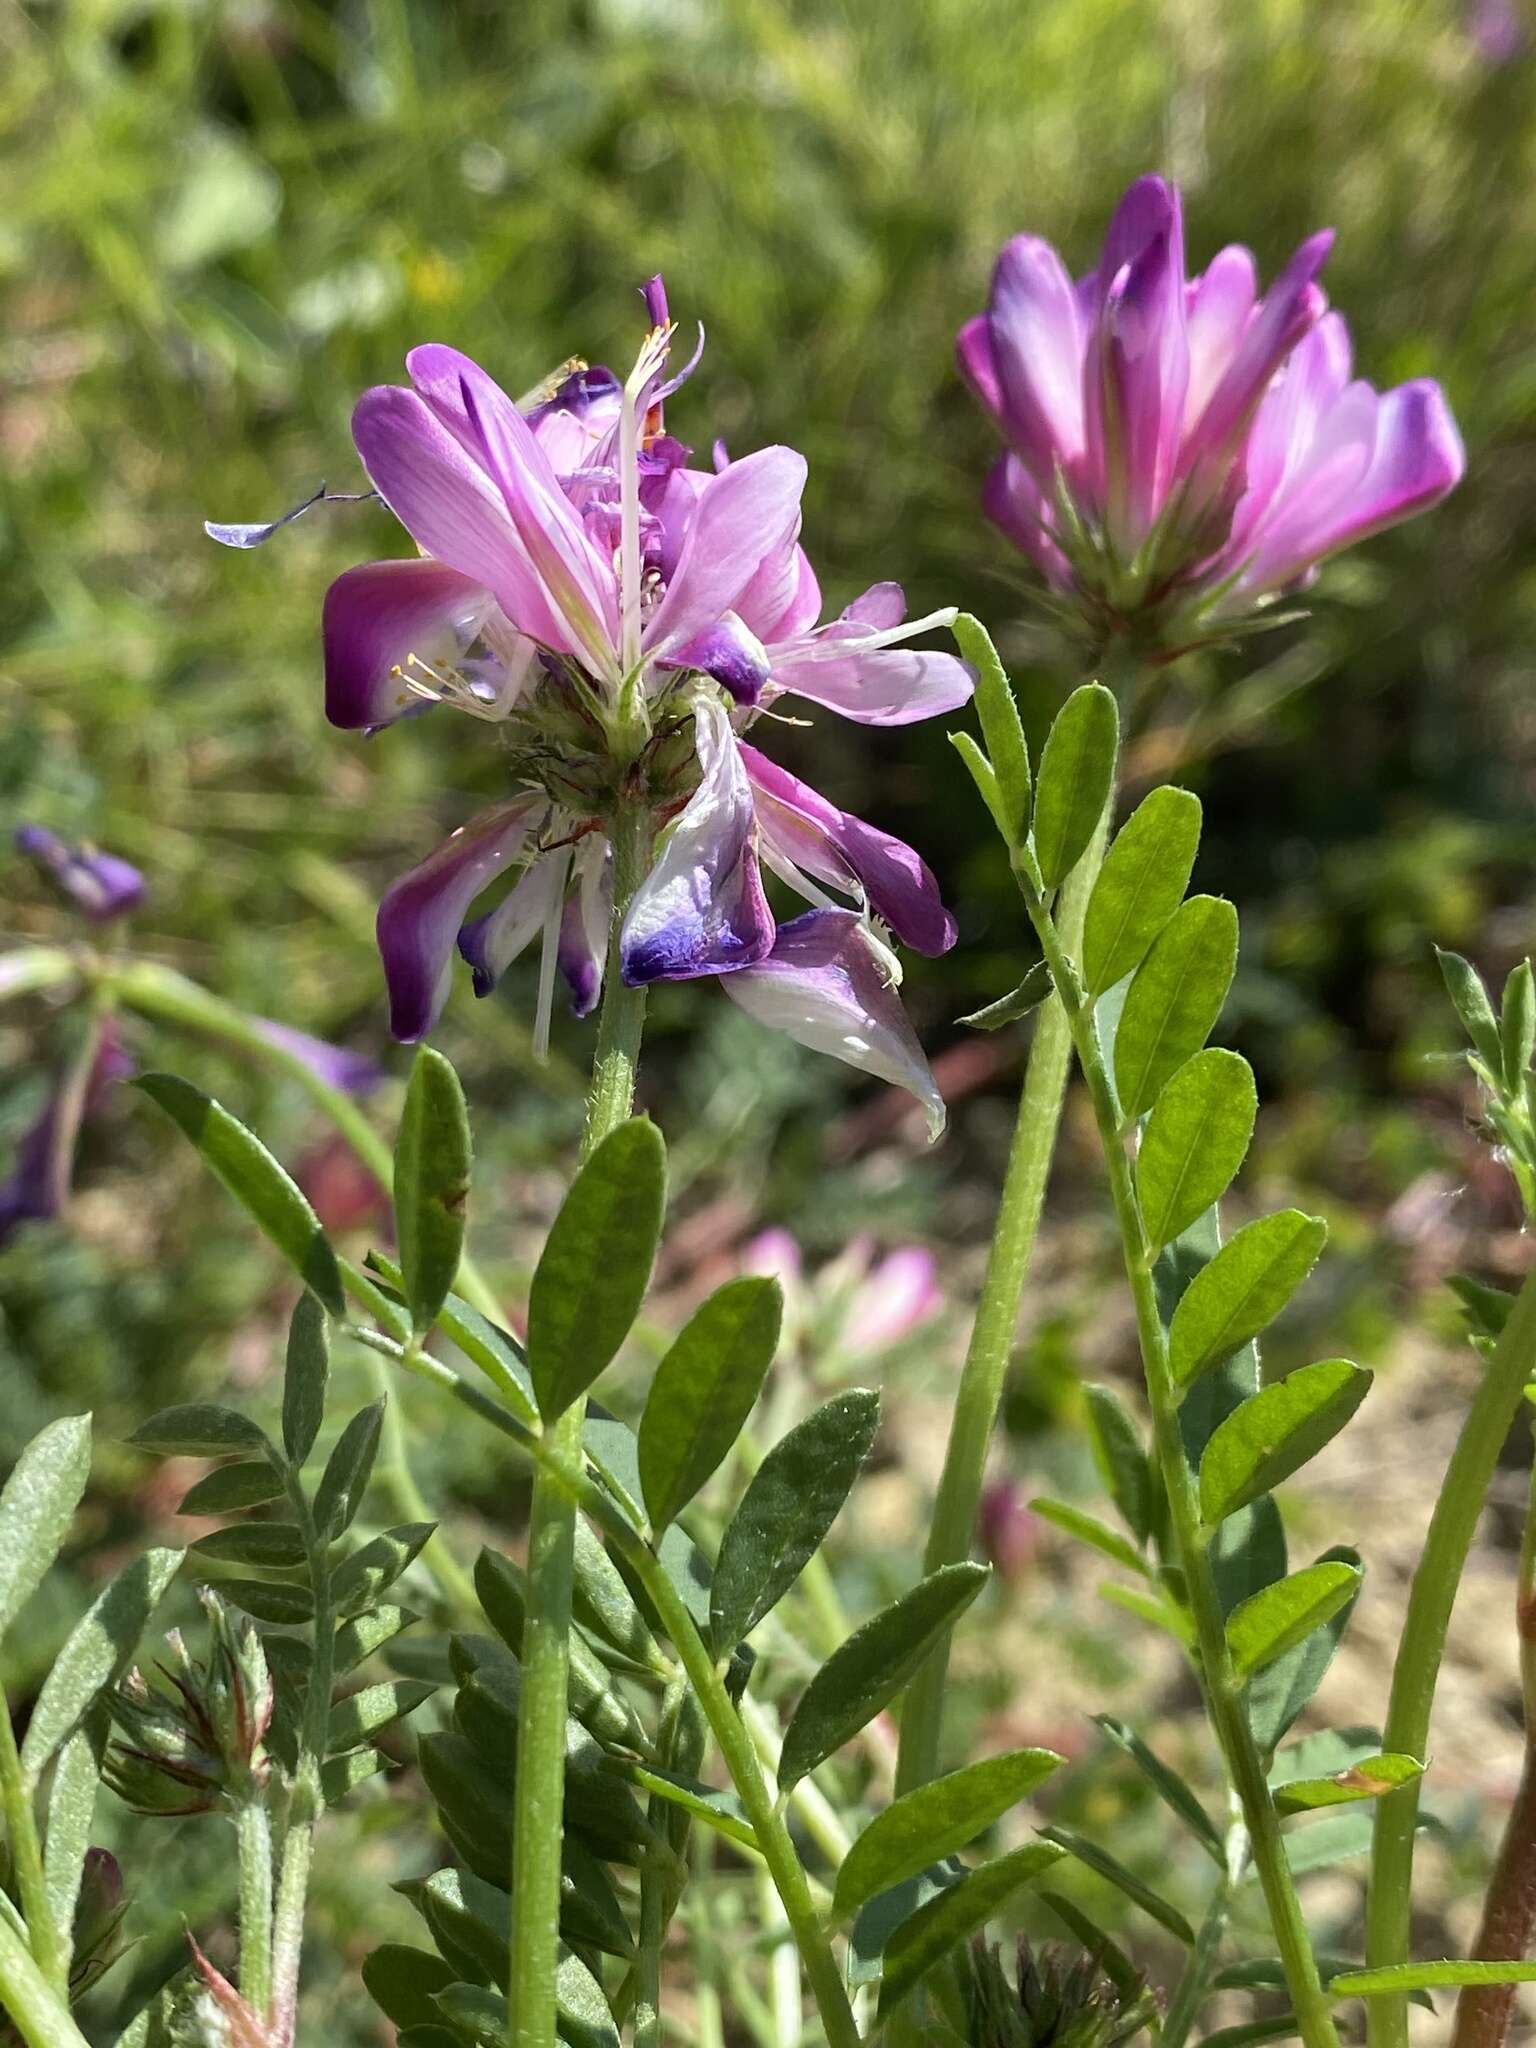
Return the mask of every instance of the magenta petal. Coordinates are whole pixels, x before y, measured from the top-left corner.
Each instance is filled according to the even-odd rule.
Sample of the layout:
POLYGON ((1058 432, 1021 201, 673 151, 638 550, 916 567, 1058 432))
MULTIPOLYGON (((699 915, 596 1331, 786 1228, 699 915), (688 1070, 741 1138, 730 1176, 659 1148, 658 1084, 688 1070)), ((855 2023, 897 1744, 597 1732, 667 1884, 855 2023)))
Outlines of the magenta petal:
POLYGON ((812 629, 820 618, 822 601, 818 579, 800 544, 791 542, 765 559, 733 609, 766 646, 788 640, 812 629))
POLYGON ((870 633, 862 644, 858 634, 828 632, 780 653, 771 649, 773 682, 779 689, 825 706, 858 723, 900 727, 964 706, 973 694, 975 680, 963 661, 951 654, 902 646, 881 646, 877 635, 870 633))
POLYGON ((447 997, 458 931, 475 896, 520 854, 532 828, 548 807, 543 797, 525 796, 494 808, 455 833, 443 846, 389 888, 379 906, 376 930, 390 996, 392 1034, 399 1040, 414 1043, 432 1030, 447 997))
POLYGON ((1245 326, 1240 341, 1201 416, 1193 424, 1184 450, 1183 467, 1189 471, 1202 461, 1220 466, 1228 457, 1275 374, 1298 343, 1326 312, 1326 299, 1314 281, 1335 239, 1329 230, 1310 237, 1297 250, 1245 326))
POLYGON ((744 742, 740 750, 757 800, 758 816, 766 843, 775 842, 788 859, 834 887, 845 886, 849 874, 860 884, 869 906, 902 943, 933 957, 952 947, 958 932, 953 918, 943 904, 934 875, 919 855, 902 841, 837 808, 812 788, 744 742))
POLYGON ((1153 240, 1165 235, 1175 243, 1179 267, 1183 263, 1182 209, 1178 190, 1159 176, 1148 174, 1132 182, 1120 199, 1107 227, 1100 259, 1093 281, 1100 304, 1121 270, 1134 263, 1153 240))
POLYGON ((1074 577, 1066 557, 1052 535, 1048 503, 1018 456, 1010 450, 998 458, 990 470, 982 491, 982 511, 1016 547, 1025 553, 1053 586, 1060 589, 1070 588, 1074 577))
POLYGON ((813 910, 779 927, 771 954, 759 964, 722 977, 722 988, 749 1014, 813 1050, 823 1052, 913 1093, 927 1111, 931 1139, 940 1135, 946 1118, 943 1100, 889 975, 889 968, 856 914, 839 910, 813 910))
POLYGON ((841 617, 845 620, 879 631, 890 631, 905 621, 907 608, 904 590, 898 582, 884 581, 871 586, 843 610, 841 617))
POLYGON ((1102 362, 1103 394, 1104 472, 1109 530, 1122 557, 1129 560, 1147 537, 1165 501, 1178 454, 1188 373, 1183 262, 1170 232, 1156 235, 1112 283, 1105 302, 1102 362))
POLYGON ((419 558, 364 564, 343 573, 327 590, 322 615, 326 717, 343 729, 372 729, 390 722, 423 704, 395 671, 412 653, 429 663, 457 661, 492 605, 484 586, 435 560, 419 558))
POLYGON ((734 612, 727 612, 717 623, 673 653, 662 657, 657 665, 664 669, 697 671, 720 683, 739 705, 756 705, 770 672, 770 662, 763 645, 734 612))
POLYGON ((623 927, 621 947, 624 980, 632 987, 660 979, 686 979, 714 973, 727 973, 765 957, 773 942, 774 922, 767 904, 758 867, 753 796, 735 738, 719 700, 701 696, 695 707, 696 744, 702 773, 701 783, 671 828, 652 869, 633 897, 623 927))
POLYGON ((484 469, 418 393, 394 387, 376 387, 363 395, 353 412, 353 436, 371 480, 407 531, 428 554, 491 591, 517 630, 556 652, 575 652, 574 643, 527 556, 500 490, 484 469))
POLYGON ((976 315, 963 325, 956 338, 956 361, 958 369, 984 408, 1000 426, 1004 426, 1004 398, 992 341, 990 315, 976 315))
POLYGON ((778 553, 797 531, 806 472, 805 458, 789 448, 775 445, 732 463, 702 488, 676 568, 661 603, 645 630, 645 647, 651 655, 670 653, 716 623, 725 612, 732 610, 765 561, 778 553))
POLYGON ((1232 245, 1220 251, 1190 290, 1186 328, 1189 357, 1189 380, 1185 404, 1185 421, 1191 425, 1199 418, 1233 356, 1250 319, 1258 295, 1254 257, 1244 246, 1232 245))
POLYGON ((337 1045, 275 1021, 257 1017, 249 1019, 258 1034, 277 1050, 303 1063, 325 1084, 345 1094, 361 1097, 373 1093, 386 1077, 384 1070, 369 1056, 337 1045))
MULTIPOLYGON (((1043 490, 1052 490, 1058 466, 1071 476, 1081 461, 1084 445, 1083 381, 1085 341, 1073 284, 1054 248, 1032 236, 1018 236, 1004 246, 994 272, 988 312, 992 370, 997 379, 1002 405, 1000 421, 1015 449, 1043 490)), ((974 342, 968 353, 978 357, 974 342)))

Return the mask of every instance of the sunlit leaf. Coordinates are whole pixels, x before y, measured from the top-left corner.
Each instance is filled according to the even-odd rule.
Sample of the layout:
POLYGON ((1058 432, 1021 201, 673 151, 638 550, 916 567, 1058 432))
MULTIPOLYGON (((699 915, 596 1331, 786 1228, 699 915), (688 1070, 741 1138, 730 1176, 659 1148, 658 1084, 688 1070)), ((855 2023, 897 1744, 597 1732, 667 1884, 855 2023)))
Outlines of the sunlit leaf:
POLYGON ((945 1889, 901 1924, 885 1946, 880 2008, 887 2011, 912 1990, 943 1958, 985 1926, 1021 1889, 1036 1883, 1061 1858, 1062 1851, 1047 1841, 1027 1845, 974 1869, 957 1884, 945 1889))
POLYGON ((1341 1608, 1357 1591, 1361 1577, 1359 1569, 1338 1561, 1309 1566, 1259 1591, 1234 1610, 1227 1623, 1227 1640, 1236 1674, 1240 1680, 1299 1643, 1341 1608))
POLYGON ((1345 1360, 1327 1360, 1302 1368, 1265 1387, 1240 1405, 1214 1432, 1202 1456, 1199 1483, 1202 1515, 1213 1524, 1272 1489, 1300 1468, 1344 1427, 1364 1399, 1373 1378, 1370 1372, 1345 1360))
POLYGON ((449 1295, 462 1256, 472 1161, 469 1119, 463 1092, 451 1063, 428 1045, 417 1049, 402 1113, 394 1155, 393 1189, 400 1261, 416 1334, 429 1330, 449 1295))
POLYGON ((778 1344, 783 1306, 782 1288, 773 1277, 746 1276, 725 1283, 696 1310, 659 1363, 637 1432, 641 1487, 653 1530, 660 1530, 673 1520, 708 1480, 731 1449, 754 1406, 778 1344))
POLYGON ((1033 842, 1042 880, 1048 889, 1059 886, 1087 849, 1114 787, 1119 741, 1119 714, 1113 695, 1099 683, 1086 683, 1073 692, 1054 721, 1042 753, 1035 792, 1033 842))
POLYGON ((88 1415, 62 1418, 46 1427, 26 1445, 12 1468, 0 1496, 0 1635, 9 1626, 59 1555, 89 1477, 91 1457, 91 1421, 88 1415))
POLYGON ((1137 1161, 1136 1178, 1143 1218, 1153 1249, 1161 1249, 1194 1223, 1226 1190, 1246 1156, 1257 1112, 1257 1098, 1252 1073, 1240 1055, 1212 1047, 1196 1054, 1167 1082, 1147 1122, 1137 1161))
POLYGON ((1188 884, 1200 838, 1202 813, 1199 799, 1188 791, 1165 785, 1152 791, 1120 829, 1109 849, 1087 909, 1081 951, 1084 982, 1090 994, 1098 996, 1134 970, 1178 908, 1188 884))
POLYGON ((1230 901, 1210 896, 1194 896, 1181 905, 1153 943, 1132 980, 1123 1005, 1115 1039, 1114 1068, 1116 1091, 1124 1116, 1137 1118, 1150 1108, 1174 1073, 1202 1047, 1221 1010, 1233 977, 1238 949, 1238 918, 1230 901))
POLYGON ((1170 1367, 1182 1386, 1229 1359, 1277 1316, 1314 1267, 1327 1237, 1327 1224, 1298 1210, 1287 1210, 1255 1220, 1236 1233, 1194 1277, 1177 1305, 1169 1331, 1170 1367))

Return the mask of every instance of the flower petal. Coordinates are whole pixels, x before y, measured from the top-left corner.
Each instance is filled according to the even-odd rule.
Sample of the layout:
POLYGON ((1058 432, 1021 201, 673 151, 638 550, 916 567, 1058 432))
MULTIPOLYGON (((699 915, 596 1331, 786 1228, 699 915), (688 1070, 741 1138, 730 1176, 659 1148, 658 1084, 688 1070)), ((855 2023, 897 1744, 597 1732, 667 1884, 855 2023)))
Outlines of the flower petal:
POLYGON ((787 447, 771 446, 735 462, 706 482, 699 495, 680 555, 661 603, 645 631, 645 647, 652 656, 671 652, 711 626, 736 605, 765 561, 776 556, 797 531, 806 472, 805 458, 787 447))
POLYGON ((842 610, 841 618, 878 631, 889 631, 901 625, 906 617, 906 602, 903 588, 899 583, 887 580, 871 586, 842 610))
POLYGON ((941 954, 954 945, 958 928, 942 901, 934 874, 912 847, 831 804, 815 790, 744 742, 739 748, 753 789, 764 842, 819 879, 846 890, 850 876, 860 888, 869 906, 900 941, 931 957, 941 954))
POLYGON ((29 858, 50 877, 59 890, 93 923, 106 924, 139 908, 147 891, 143 875, 135 866, 115 855, 67 843, 45 827, 26 824, 16 829, 13 840, 17 850, 29 858))
POLYGON ((880 954, 856 913, 837 910, 812 910, 779 927, 771 955, 759 964, 721 977, 723 989, 740 1007, 766 1025, 786 1032, 798 1043, 830 1055, 913 1093, 927 1111, 930 1138, 937 1138, 945 1123, 944 1103, 880 954))
POLYGON ((1017 236, 1004 247, 995 266, 988 311, 989 356, 982 353, 974 339, 962 352, 962 363, 984 400, 990 377, 995 377, 1000 403, 999 423, 1042 490, 1051 491, 1058 466, 1071 477, 1081 464, 1085 433, 1083 387, 1085 341, 1072 282, 1056 251, 1038 237, 1017 236))
POLYGON ((1016 547, 1029 557, 1054 588, 1069 589, 1074 581, 1069 561, 1052 536, 1048 501, 1017 455, 1010 450, 998 458, 990 470, 982 491, 982 511, 1016 547))
POLYGON ((654 866, 633 897, 624 923, 621 947, 624 981, 639 987, 657 979, 683 979, 735 970, 764 958, 773 944, 774 926, 758 869, 753 795, 726 711, 716 698, 701 696, 695 706, 696 744, 702 772, 701 783, 670 830, 654 866))
POLYGON ((390 996, 392 1034, 402 1042, 415 1042, 425 1036, 436 1022, 448 994, 456 939, 467 909, 483 888, 517 858, 534 827, 547 810, 547 799, 528 794, 488 811, 457 832, 431 856, 393 884, 380 902, 376 930, 390 996))
POLYGON ((575 885, 565 906, 559 938, 558 966, 572 993, 573 1014, 580 1018, 591 1014, 599 1000, 606 960, 613 896, 611 855, 607 840, 594 833, 582 841, 575 858, 575 885))
POLYGON ((1146 539, 1166 499, 1179 450, 1188 373, 1182 245, 1172 228, 1155 235, 1113 281, 1105 300, 1102 341, 1103 389, 1102 398, 1103 460, 1108 528, 1122 559, 1130 560, 1146 539))
POLYGON ((718 622, 672 654, 660 658, 658 667, 671 670, 696 670, 721 684, 738 704, 749 706, 756 704, 770 673, 770 661, 761 641, 744 624, 735 612, 726 612, 718 622))
POLYGON ((1311 236, 1297 250, 1245 326, 1240 339, 1205 408, 1187 435, 1181 465, 1187 474, 1203 467, 1217 473, 1200 481, 1203 492, 1219 488, 1220 474, 1275 374, 1304 335, 1317 324, 1326 310, 1326 298, 1314 281, 1333 244, 1332 230, 1311 236))
POLYGON ((458 935, 458 951, 471 966, 474 994, 482 998, 490 994, 505 971, 545 928, 563 891, 567 870, 566 862, 553 858, 535 859, 496 909, 463 926, 458 935))
POLYGON ((362 1097, 372 1093, 386 1078, 384 1070, 368 1056, 272 1020, 252 1016, 250 1021, 259 1035, 280 1052, 300 1061, 329 1086, 351 1096, 362 1097))
POLYGON ((322 614, 326 717, 343 729, 370 730, 423 707, 424 700, 409 689, 396 670, 414 653, 427 663, 455 662, 473 639, 493 600, 483 586, 442 563, 426 558, 368 563, 344 572, 327 590, 322 614))
POLYGON ((830 627, 781 651, 770 647, 771 681, 779 689, 823 705, 858 723, 900 727, 942 714, 970 701, 975 680, 962 659, 944 652, 886 644, 885 634, 859 630, 853 623, 830 627))
POLYGON ((1185 424, 1190 427, 1199 418, 1236 349, 1252 313, 1257 296, 1256 268, 1251 252, 1238 244, 1222 249, 1190 289, 1186 328, 1189 357, 1189 379, 1185 402, 1185 424))

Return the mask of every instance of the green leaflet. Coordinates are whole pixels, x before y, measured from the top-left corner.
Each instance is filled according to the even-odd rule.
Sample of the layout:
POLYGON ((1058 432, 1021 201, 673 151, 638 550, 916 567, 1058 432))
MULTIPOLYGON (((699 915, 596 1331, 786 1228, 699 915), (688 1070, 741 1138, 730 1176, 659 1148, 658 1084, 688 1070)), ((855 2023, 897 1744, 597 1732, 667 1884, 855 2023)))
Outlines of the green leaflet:
POLYGON ((381 1436, 385 1407, 382 1399, 357 1412, 345 1426, 328 1459, 314 1497, 313 1514, 316 1531, 324 1538, 333 1539, 346 1531, 358 1513, 371 1478, 381 1436))
POLYGON ((1348 1422, 1368 1391, 1373 1375, 1346 1360, 1326 1360, 1300 1369, 1248 1398, 1218 1426, 1207 1445, 1200 1463, 1200 1511, 1207 1523, 1215 1523, 1271 1490, 1307 1462, 1348 1422))
POLYGON ((1257 1113, 1256 1088, 1248 1064, 1234 1052, 1212 1048, 1195 1054, 1166 1084, 1147 1122, 1137 1162, 1136 1179, 1143 1219, 1153 1250, 1159 1250, 1183 1233, 1225 1193, 1246 1155, 1257 1113))
POLYGON ((1239 927, 1234 907, 1224 899, 1197 895, 1182 904, 1152 944, 1130 984, 1117 1027, 1114 1052, 1115 1086, 1123 1115, 1138 1118, 1150 1108, 1172 1077, 1203 1045, 1222 1008, 1235 971, 1239 927))
POLYGON ((134 1084, 166 1111, 201 1154, 211 1170, 332 1313, 344 1314, 344 1295, 335 1255, 312 1207, 293 1180, 255 1136, 216 1100, 184 1081, 167 1074, 153 1073, 140 1076, 134 1084))
POLYGON ((1089 994, 1097 997, 1138 967, 1148 949, 1180 906, 1192 871, 1201 831, 1202 813, 1199 799, 1188 791, 1164 785, 1149 794, 1122 827, 1110 847, 1087 908, 1081 952, 1084 981, 1089 994))
POLYGON ((301 1468, 312 1449, 323 1420, 329 1375, 328 1327, 325 1311, 318 1298, 307 1290, 298 1299, 291 1319, 285 1357, 282 1427, 283 1445, 293 1466, 301 1468))
POLYGON ((1193 1278, 1175 1310, 1169 1332, 1170 1368, 1181 1387, 1226 1361, 1266 1327, 1277 1316, 1314 1267, 1328 1235, 1324 1221, 1293 1209, 1257 1219, 1237 1232, 1193 1278))
POLYGON ((453 1066, 430 1046, 420 1046, 413 1064, 394 1152, 394 1200, 401 1268, 416 1335, 429 1330, 449 1295, 462 1256, 472 1161, 472 1147, 467 1106, 453 1066))
POLYGON ((875 1817, 854 1843, 837 1874, 833 1915, 843 1919, 857 1912, 869 1899, 914 1877, 973 1840, 1027 1795, 1064 1761, 1047 1749, 1027 1748, 983 1760, 914 1789, 875 1817))
POLYGON ((652 1528, 658 1532, 671 1522, 708 1480, 731 1449, 754 1406, 778 1344, 783 1306, 782 1287, 772 1278, 749 1276, 728 1282, 700 1304, 658 1365, 638 1430, 638 1456, 642 1489, 652 1528))
POLYGON ((599 1145, 578 1174, 552 1226, 531 1285, 528 1324, 528 1365, 543 1419, 548 1423, 565 1411, 608 1366, 629 1331, 643 1301, 662 1228, 666 1188, 665 1150, 658 1130, 639 1117, 619 1127, 599 1145))
POLYGON ((21 1452, 0 1494, 0 1636, 6 1630, 59 1555, 89 1475, 91 1455, 91 1427, 89 1415, 63 1418, 45 1427, 21 1452))
POLYGON ((1362 1575, 1359 1568, 1337 1560, 1309 1566, 1254 1593, 1231 1613, 1227 1623, 1227 1640, 1236 1675, 1241 1680, 1295 1646, 1333 1616, 1356 1593, 1362 1575))
POLYGON ((856 1388, 833 1397, 789 1432, 765 1457, 722 1538, 711 1591, 711 1638, 718 1655, 745 1637, 787 1593, 827 1535, 873 1445, 879 1419, 879 1396, 856 1388))
POLYGON ((1048 890, 1058 886, 1080 859, 1093 836, 1114 787, 1119 741, 1119 715, 1113 695, 1099 683, 1086 683, 1072 693, 1055 720, 1043 749, 1035 792, 1033 842, 1042 881, 1048 890))
POLYGON ((1021 844, 1029 830, 1031 800, 1031 768, 1022 724, 1012 688, 989 634, 977 619, 963 612, 953 620, 952 630, 962 655, 976 675, 975 703, 998 793, 998 825, 1010 847, 1021 844))
POLYGON ((989 1577, 985 1568, 970 1562, 940 1568, 856 1630, 814 1675, 798 1703, 785 1734, 778 1775, 781 1793, 788 1790, 853 1736, 901 1690, 939 1635, 952 1626, 989 1577))
POLYGON ((889 2010, 919 1983, 944 1957, 987 1924, 1018 1891, 1037 1882, 1061 1858, 1061 1849, 1046 1841, 1027 1845, 983 1865, 937 1895, 900 1925, 885 1946, 880 2005, 882 2012, 889 2010))

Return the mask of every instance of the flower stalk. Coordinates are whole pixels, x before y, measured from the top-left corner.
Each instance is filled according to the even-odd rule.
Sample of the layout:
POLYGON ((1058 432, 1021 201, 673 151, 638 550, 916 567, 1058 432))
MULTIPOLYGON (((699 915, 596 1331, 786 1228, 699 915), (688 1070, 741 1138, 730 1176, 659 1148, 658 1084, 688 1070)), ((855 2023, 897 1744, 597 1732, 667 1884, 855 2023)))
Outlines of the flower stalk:
POLYGON ((1337 2034, 1287 1860, 1279 1823, 1228 1646, 1224 1617, 1208 1552, 1193 1475, 1185 1452, 1178 1420, 1178 1398, 1154 1281, 1155 1252, 1146 1231, 1095 1018, 1070 952, 1052 915, 1031 851, 1019 848, 1014 855, 1014 872, 1066 1016, 1088 1088, 1105 1158, 1135 1316, 1153 1430, 1154 1449, 1168 1501, 1173 1546, 1186 1586, 1208 1714, 1244 1821, 1302 2039, 1308 2048, 1337 2048, 1337 2034))
MULTIPOLYGON (((582 1443, 584 1403, 578 1401, 545 1430, 534 1484, 528 1543, 528 1591, 514 1809, 509 2005, 516 2048, 554 2048, 569 1649, 577 1494, 583 1476, 582 1443)), ((619 951, 624 917, 650 852, 651 825, 646 808, 623 806, 613 822, 614 897, 598 1039, 582 1151, 583 1160, 631 1114, 646 1001, 645 989, 625 986, 619 951)))
MULTIPOLYGON (((1499 1455, 1517 1413, 1525 1385, 1536 1373, 1536 1272, 1526 1278, 1490 1358, 1446 1470, 1412 1586, 1395 1666, 1383 1738, 1384 1749, 1415 1756, 1427 1755, 1435 1689, 1456 1593, 1499 1455)), ((1409 1961, 1412 1876, 1420 1797, 1416 1783, 1395 1789, 1377 1802, 1368 1898, 1366 1936, 1367 1968, 1378 1969, 1409 1961)), ((1405 1995, 1373 1998, 1368 2004, 1370 2048, 1408 2048, 1408 2007, 1405 1995)))

